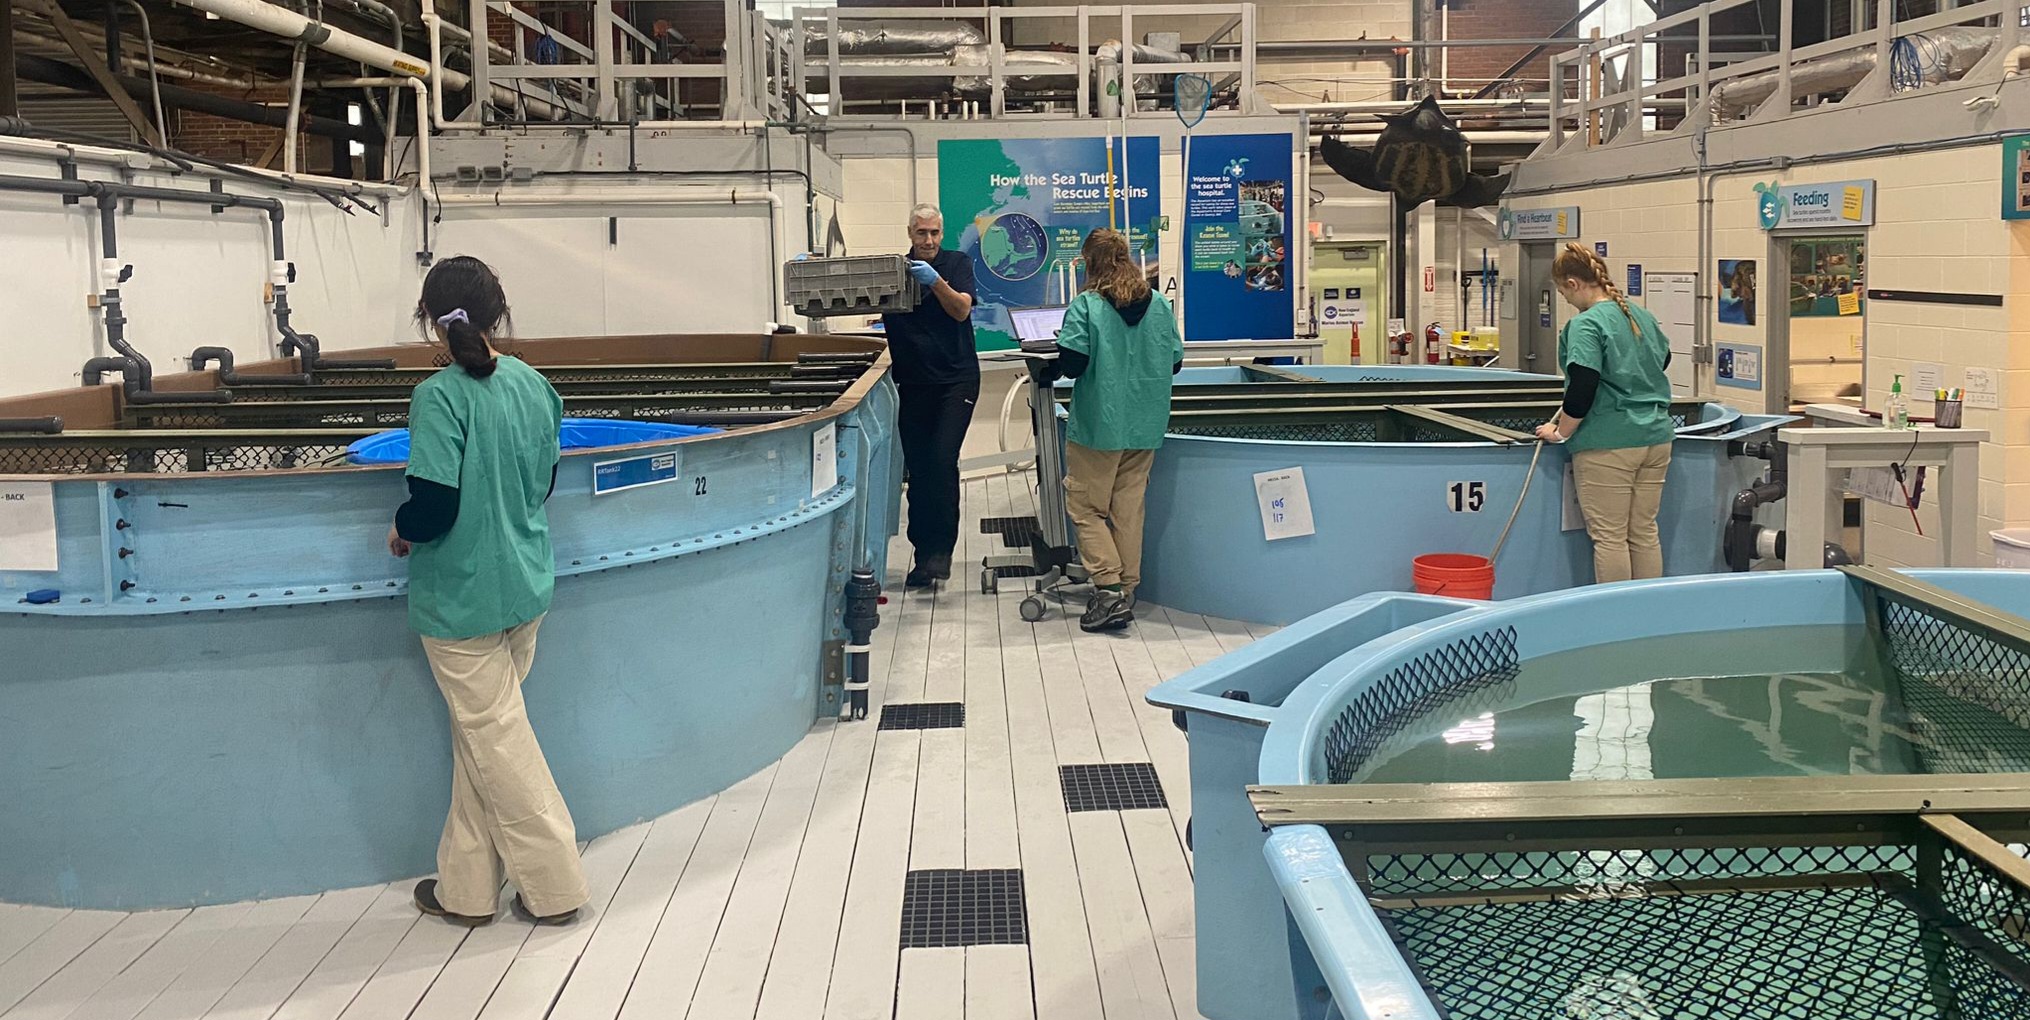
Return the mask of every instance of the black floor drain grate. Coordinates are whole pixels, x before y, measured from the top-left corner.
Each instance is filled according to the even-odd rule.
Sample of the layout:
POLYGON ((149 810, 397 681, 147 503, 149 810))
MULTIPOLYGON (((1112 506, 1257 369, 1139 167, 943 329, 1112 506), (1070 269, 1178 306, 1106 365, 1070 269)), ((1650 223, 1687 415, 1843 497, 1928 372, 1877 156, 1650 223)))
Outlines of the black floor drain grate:
POLYGON ((1040 527, 1037 517, 1006 517, 982 518, 980 529, 982 534, 999 535, 1005 547, 1013 549, 1026 549, 1031 547, 1035 539, 1040 536, 1040 527))
POLYGON ((982 945, 1027 944, 1026 905, 1022 873, 1019 869, 987 870, 934 869, 907 872, 899 943, 902 948, 950 948, 982 945))
POLYGON ((1065 765, 1060 767, 1060 780, 1067 812, 1132 810, 1168 808, 1167 801, 1157 774, 1150 763, 1065 765))
POLYGON ((882 707, 878 726, 879 730, 913 730, 959 728, 965 725, 964 703, 947 703, 913 703, 887 704, 882 707))

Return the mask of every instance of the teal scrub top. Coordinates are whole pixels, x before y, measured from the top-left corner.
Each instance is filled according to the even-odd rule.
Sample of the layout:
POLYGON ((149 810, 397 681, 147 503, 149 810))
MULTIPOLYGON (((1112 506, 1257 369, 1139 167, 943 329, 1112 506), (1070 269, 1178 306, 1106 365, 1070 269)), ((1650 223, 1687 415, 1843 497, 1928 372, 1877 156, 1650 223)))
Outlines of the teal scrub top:
POLYGON ((1618 303, 1604 299, 1570 320, 1560 332, 1559 353, 1561 371, 1568 371, 1573 364, 1588 367, 1599 373, 1600 380, 1592 408, 1565 445, 1575 451, 1638 448, 1672 441, 1676 429, 1670 415, 1671 388, 1665 369, 1670 347, 1655 318, 1640 306, 1629 307, 1641 331, 1633 329, 1618 303))
POLYGON ((1169 418, 1173 367, 1183 358, 1183 345, 1171 304, 1160 294, 1152 294, 1150 307, 1133 327, 1111 303, 1095 291, 1078 294, 1067 310, 1058 338, 1059 347, 1087 355, 1091 364, 1075 382, 1067 440, 1091 450, 1109 451, 1156 449, 1161 446, 1169 418))
POLYGON ((550 605, 554 579, 554 559, 544 503, 560 456, 561 398, 541 374, 518 359, 503 356, 488 379, 475 379, 458 366, 445 368, 414 388, 410 402, 410 476, 459 489, 458 517, 449 532, 432 542, 414 544, 409 559, 409 616, 412 629, 425 636, 453 641, 506 631, 543 615, 550 605))

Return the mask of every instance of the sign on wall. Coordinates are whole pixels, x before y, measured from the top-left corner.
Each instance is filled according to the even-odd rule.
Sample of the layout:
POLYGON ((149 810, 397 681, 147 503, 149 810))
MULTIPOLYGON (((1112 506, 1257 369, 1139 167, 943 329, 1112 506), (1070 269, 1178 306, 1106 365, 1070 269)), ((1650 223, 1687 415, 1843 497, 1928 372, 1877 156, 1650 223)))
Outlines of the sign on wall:
POLYGON ((984 352, 1017 347, 1011 309, 1067 304, 1084 284, 1076 262, 1089 232, 1111 226, 1128 233, 1131 246, 1151 273, 1159 273, 1157 234, 1161 222, 1160 159, 1158 140, 1152 137, 1112 140, 1093 138, 949 140, 939 142, 939 202, 946 226, 945 246, 973 258, 978 292, 972 315, 977 347, 984 352))
POLYGON ((1716 381, 1719 385, 1737 388, 1758 390, 1762 388, 1762 349, 1759 345, 1722 343, 1717 346, 1716 363, 1716 381))
POLYGON ((1291 257, 1291 222, 1302 203, 1292 183, 1292 137, 1286 133, 1194 137, 1185 182, 1185 341, 1287 339, 1294 334, 1295 296, 1291 257))
POLYGON ((1503 206, 1498 213, 1497 224, 1502 240, 1557 240, 1577 237, 1580 229, 1580 209, 1576 206, 1518 210, 1503 206))
POLYGON ((1321 324, 1327 326, 1365 325, 1367 321, 1365 303, 1362 288, 1328 288, 1324 290, 1320 313, 1321 324))
POLYGON ((50 482, 0 482, 0 570, 50 572, 58 570, 58 547, 54 507, 54 488, 50 482))
POLYGON ((1869 226, 1873 224, 1875 183, 1872 179, 1804 185, 1757 184, 1753 187, 1758 194, 1757 212, 1759 224, 1764 230, 1844 226, 1869 226))
POLYGON ((2009 220, 2030 219, 2030 135, 2019 135, 2003 139, 2002 197, 2002 217, 2009 220))

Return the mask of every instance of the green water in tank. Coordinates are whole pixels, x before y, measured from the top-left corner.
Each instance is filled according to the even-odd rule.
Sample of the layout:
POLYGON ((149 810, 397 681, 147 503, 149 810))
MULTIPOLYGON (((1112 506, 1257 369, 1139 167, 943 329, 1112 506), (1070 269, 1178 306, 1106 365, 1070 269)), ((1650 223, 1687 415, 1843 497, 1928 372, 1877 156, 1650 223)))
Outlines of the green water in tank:
POLYGON ((1604 645, 1527 660, 1512 679, 1456 700, 1417 718, 1385 744, 1356 779, 1374 783, 1499 782, 2030 771, 2030 732, 1991 712, 1942 693, 1937 684, 1884 666, 1878 644, 1858 627, 1793 627, 1652 638, 1604 645))

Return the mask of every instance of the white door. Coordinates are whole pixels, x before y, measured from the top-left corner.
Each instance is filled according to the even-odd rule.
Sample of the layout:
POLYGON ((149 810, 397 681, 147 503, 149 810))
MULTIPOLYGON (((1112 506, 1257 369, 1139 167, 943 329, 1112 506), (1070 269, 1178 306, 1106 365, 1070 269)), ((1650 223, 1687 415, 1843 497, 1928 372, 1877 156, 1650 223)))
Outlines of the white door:
POLYGON ((1645 304, 1668 338, 1672 357, 1667 372, 1675 397, 1694 397, 1696 375, 1693 362, 1693 348, 1696 332, 1697 300, 1697 273, 1646 273, 1645 278, 1645 304))

